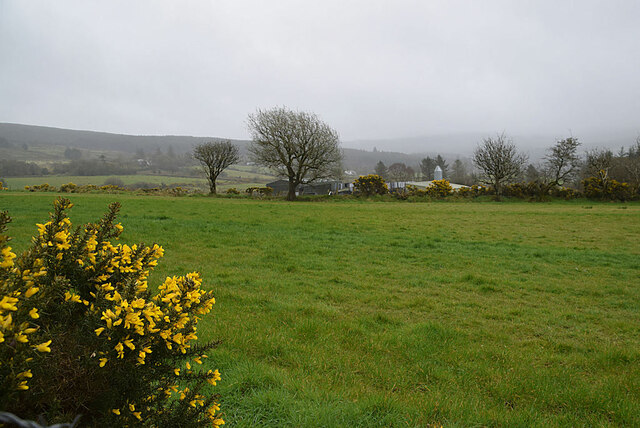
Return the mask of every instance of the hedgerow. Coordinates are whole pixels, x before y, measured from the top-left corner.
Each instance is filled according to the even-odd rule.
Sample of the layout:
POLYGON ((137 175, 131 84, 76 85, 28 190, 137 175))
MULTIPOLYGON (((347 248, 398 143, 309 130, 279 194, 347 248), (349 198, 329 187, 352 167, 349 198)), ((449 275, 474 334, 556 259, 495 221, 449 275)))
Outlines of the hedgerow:
POLYGON ((161 246, 111 244, 122 233, 122 225, 114 223, 120 206, 115 202, 101 221, 73 228, 66 212, 72 205, 68 199, 58 198, 48 221, 38 225, 29 249, 19 256, 14 253, 4 232, 10 219, 6 211, 0 214, 0 410, 9 411, 21 417, 35 419, 43 415, 50 422, 70 421, 78 414, 82 414, 82 424, 92 426, 203 426, 224 424, 219 415, 218 396, 210 390, 220 378, 219 371, 208 369, 207 354, 217 343, 196 344, 198 320, 210 312, 215 301, 211 291, 204 291, 199 273, 167 278, 153 295, 149 290, 148 277, 164 253, 161 246))

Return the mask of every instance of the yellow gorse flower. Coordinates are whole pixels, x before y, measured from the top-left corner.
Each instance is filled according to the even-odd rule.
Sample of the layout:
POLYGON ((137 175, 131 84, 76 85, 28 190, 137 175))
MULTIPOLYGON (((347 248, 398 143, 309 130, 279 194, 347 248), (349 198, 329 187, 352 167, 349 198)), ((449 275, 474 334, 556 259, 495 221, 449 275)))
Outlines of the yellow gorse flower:
POLYGON ((35 349, 39 352, 46 353, 51 352, 51 348, 48 346, 52 343, 52 339, 48 341, 35 346, 35 349))
POLYGON ((16 311, 17 309, 16 303, 18 302, 18 298, 8 296, 4 296, 0 301, 0 310, 5 311, 16 311))
POLYGON ((0 252, 1 256, 2 256, 0 260, 0 268, 11 268, 14 264, 13 260, 14 260, 16 256, 15 253, 11 252, 11 247, 4 247, 0 252))
POLYGON ((29 298, 31 297, 39 291, 39 288, 34 286, 31 286, 25 293, 25 297, 29 298))

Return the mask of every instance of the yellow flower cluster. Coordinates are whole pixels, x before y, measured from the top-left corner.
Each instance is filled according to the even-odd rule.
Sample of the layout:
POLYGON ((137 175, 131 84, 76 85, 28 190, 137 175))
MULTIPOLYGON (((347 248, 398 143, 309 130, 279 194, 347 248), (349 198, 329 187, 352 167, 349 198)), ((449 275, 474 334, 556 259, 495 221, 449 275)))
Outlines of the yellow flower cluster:
MULTIPOLYGON (((32 337, 38 332, 39 328, 33 321, 39 317, 35 295, 40 289, 36 284, 46 272, 41 259, 35 259, 32 269, 22 269, 15 264, 16 255, 10 246, 6 245, 8 238, 0 234, 0 374, 8 370, 13 373, 10 377, 12 388, 19 390, 29 390, 28 382, 32 375, 31 369, 27 368, 33 357, 32 352, 46 353, 51 351, 51 340, 39 344, 37 336, 34 343, 32 337), (12 364, 17 354, 25 355, 12 364)), ((8 219, 4 217, 0 226, 1 233, 8 219)))
MULTIPOLYGON (((59 198, 54 205, 56 209, 49 222, 37 225, 38 234, 33 240, 32 248, 16 266, 16 256, 5 243, 9 240, 1 234, 4 228, 0 227, 0 358, 0 371, 5 366, 14 376, 14 389, 26 390, 33 373, 26 365, 30 360, 24 356, 20 365, 14 351, 3 353, 2 345, 23 346, 35 355, 50 353, 56 341, 40 335, 39 323, 61 308, 70 316, 78 316, 89 328, 93 342, 90 362, 108 372, 113 366, 118 372, 127 367, 152 368, 163 367, 164 362, 189 357, 180 376, 180 367, 172 368, 157 380, 163 397, 178 393, 188 407, 199 410, 216 426, 224 423, 217 413, 219 406, 201 395, 190 392, 187 385, 180 391, 180 383, 191 384, 196 378, 215 386, 220 377, 219 371, 194 371, 190 363, 201 365, 204 354, 194 356, 193 341, 197 340, 197 324, 201 316, 209 313, 216 302, 211 291, 202 290, 202 278, 198 273, 169 277, 159 286, 156 296, 149 293, 147 282, 151 271, 164 254, 163 248, 156 244, 149 246, 141 245, 112 244, 108 238, 118 237, 123 231, 122 225, 111 223, 113 217, 105 216, 101 223, 89 224, 83 229, 72 230, 70 221, 64 211, 73 205, 67 200, 59 198), (50 310, 44 310, 45 301, 50 310), (13 367, 6 366, 8 360, 13 367)), ((123 423, 132 423, 154 415, 152 400, 159 398, 152 394, 145 405, 137 406, 131 402, 112 409, 111 413, 124 418, 123 423)))

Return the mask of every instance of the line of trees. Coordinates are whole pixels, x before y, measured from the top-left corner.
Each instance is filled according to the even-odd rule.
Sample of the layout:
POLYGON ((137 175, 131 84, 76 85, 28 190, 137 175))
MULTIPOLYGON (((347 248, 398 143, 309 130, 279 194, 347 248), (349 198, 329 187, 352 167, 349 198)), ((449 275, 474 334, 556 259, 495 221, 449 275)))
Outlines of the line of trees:
POLYGON ((622 149, 615 155, 610 149, 595 149, 579 154, 580 141, 573 136, 558 140, 548 148, 543 159, 537 164, 529 163, 527 156, 519 151, 511 138, 504 134, 498 134, 484 139, 474 151, 471 164, 457 158, 451 165, 440 155, 424 158, 418 166, 418 174, 414 168, 398 162, 387 167, 381 160, 375 165, 374 173, 389 181, 434 180, 435 167, 440 165, 444 178, 453 183, 468 185, 483 184, 491 187, 498 199, 502 196, 504 188, 509 184, 526 182, 528 188, 539 198, 544 198, 559 188, 583 189, 587 195, 612 193, 611 188, 627 187, 630 195, 638 195, 640 191, 640 136, 628 150, 622 149))
POLYGON ((387 167, 382 160, 378 162, 374 169, 375 174, 380 176, 389 181, 410 181, 415 180, 420 181, 425 180, 429 181, 434 180, 434 170, 438 165, 443 173, 443 178, 455 183, 473 185, 473 178, 469 173, 471 169, 468 164, 457 158, 451 165, 439 154, 435 158, 427 157, 422 159, 420 163, 416 167, 408 166, 404 163, 394 163, 387 167))
POLYGON ((499 134, 495 137, 488 137, 474 150, 473 161, 480 174, 479 179, 481 183, 491 185, 498 199, 502 196, 504 185, 526 180, 539 198, 544 198, 553 190, 560 187, 569 188, 583 188, 587 197, 614 197, 621 199, 640 194, 640 136, 628 150, 621 149, 617 156, 609 149, 594 149, 585 153, 583 158, 578 152, 580 143, 576 137, 570 137, 558 140, 555 144, 547 149, 547 154, 539 165, 527 164, 527 156, 519 152, 512 140, 503 134, 499 134))

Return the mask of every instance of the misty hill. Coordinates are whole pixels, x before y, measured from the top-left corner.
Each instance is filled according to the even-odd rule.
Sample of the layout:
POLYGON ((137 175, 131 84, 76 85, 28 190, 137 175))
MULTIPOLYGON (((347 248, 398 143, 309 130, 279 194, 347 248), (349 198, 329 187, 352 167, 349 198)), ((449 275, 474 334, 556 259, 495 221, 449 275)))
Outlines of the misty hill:
MULTIPOLYGON (((158 148, 166 151, 170 147, 177 153, 188 153, 195 145, 203 142, 221 140, 219 137, 130 135, 91 131, 75 130, 41 126, 5 123, 0 123, 0 150, 5 157, 12 158, 12 153, 19 153, 22 146, 45 146, 49 145, 94 150, 133 153, 140 148, 148 153, 158 148)), ((349 141, 344 143, 344 167, 360 173, 372 172, 376 162, 383 161, 387 166, 400 161, 410 166, 418 165, 423 157, 441 154, 449 163, 458 158, 464 160, 470 158, 477 144, 490 134, 472 133, 452 134, 405 138, 349 141)), ((582 136, 578 136, 583 144, 583 150, 599 147, 606 147, 616 151, 621 147, 632 145, 638 134, 632 130, 620 130, 609 133, 594 133, 582 136)), ((544 156, 546 148, 550 147, 560 136, 545 135, 511 136, 518 148, 529 155, 530 162, 536 162, 544 156)), ((246 156, 249 140, 230 140, 240 148, 241 155, 246 156)), ((44 160, 42 153, 33 155, 40 156, 29 160, 44 160)))
MULTIPOLYGON (((40 126, 5 123, 0 123, 0 138, 12 145, 17 146, 24 144, 41 146, 52 145, 99 150, 134 152, 140 148, 146 151, 158 148, 165 150, 171 146, 178 153, 188 152, 197 144, 208 141, 220 140, 222 138, 212 137, 170 136, 146 136, 118 134, 111 133, 57 128, 40 126)), ((230 140, 244 150, 249 141, 236 140, 230 140)))
MULTIPOLYGON (((221 137, 166 136, 142 136, 57 128, 41 126, 5 123, 0 123, 0 150, 10 157, 11 153, 18 150, 24 145, 41 147, 50 145, 65 147, 105 151, 133 153, 140 148, 148 153, 158 148, 165 150, 171 146, 176 153, 183 153, 190 152, 195 145, 203 142, 221 140, 221 137)), ((417 165, 425 154, 409 154, 392 151, 371 151, 349 148, 344 148, 344 167, 362 173, 371 172, 377 162, 382 161, 388 166, 396 162, 400 162, 410 165, 417 165)), ((250 140, 230 140, 239 147, 242 155, 246 155, 250 140)), ((34 153, 38 157, 29 160, 44 160, 41 153, 34 153)))
MULTIPOLYGON (((416 137, 408 137, 381 139, 367 139, 350 141, 345 143, 349 147, 371 151, 374 147, 379 151, 399 151, 413 153, 412 157, 421 159, 426 156, 433 156, 440 153, 445 159, 471 158, 474 150, 486 137, 495 136, 498 132, 486 132, 464 133, 457 133, 428 135, 416 137)), ((557 140, 572 136, 577 137, 582 144, 581 151, 597 148, 607 148, 616 152, 622 147, 632 146, 640 133, 640 129, 613 129, 604 131, 567 132, 556 134, 541 133, 521 134, 510 134, 506 132, 507 136, 511 138, 519 150, 529 155, 530 162, 538 162, 545 154, 546 149, 552 146, 557 140)))

